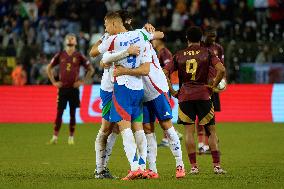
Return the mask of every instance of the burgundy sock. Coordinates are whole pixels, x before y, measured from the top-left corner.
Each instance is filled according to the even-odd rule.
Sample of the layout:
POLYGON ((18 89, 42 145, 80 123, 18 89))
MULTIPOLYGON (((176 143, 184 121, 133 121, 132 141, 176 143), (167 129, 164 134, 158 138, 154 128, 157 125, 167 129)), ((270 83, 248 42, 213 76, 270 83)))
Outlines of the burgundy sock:
POLYGON ((76 109, 70 109, 70 122, 69 126, 70 136, 73 136, 74 134, 75 129, 76 121, 75 117, 76 109))
POLYGON ((190 163, 192 166, 196 166, 196 152, 188 154, 188 156, 190 163))
POLYGON ((213 161, 214 166, 221 164, 220 163, 220 156, 219 151, 211 151, 211 153, 213 161))
POLYGON ((58 109, 57 111, 55 123, 54 128, 54 135, 57 136, 58 136, 59 131, 61 127, 62 122, 62 118, 63 112, 65 110, 62 110, 58 109))

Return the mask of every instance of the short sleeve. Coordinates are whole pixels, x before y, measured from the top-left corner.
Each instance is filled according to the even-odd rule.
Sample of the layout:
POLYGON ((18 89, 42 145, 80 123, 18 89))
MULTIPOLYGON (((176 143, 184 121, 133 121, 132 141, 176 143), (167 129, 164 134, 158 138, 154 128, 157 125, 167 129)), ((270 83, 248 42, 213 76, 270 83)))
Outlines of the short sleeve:
POLYGON ((165 65, 164 69, 168 71, 169 73, 170 74, 171 74, 178 69, 177 66, 177 61, 178 55, 174 55, 173 59, 171 60, 174 60, 165 65))
POLYGON ((222 46, 220 46, 218 54, 218 57, 223 65, 224 65, 224 50, 222 46))
POLYGON ((218 63, 222 63, 218 57, 211 51, 209 51, 210 55, 210 63, 213 67, 218 63))
POLYGON ((59 64, 60 63, 59 59, 60 55, 60 52, 58 53, 52 58, 50 63, 51 65, 51 67, 53 67, 59 64))
POLYGON ((148 62, 152 62, 152 57, 151 48, 150 44, 147 43, 144 47, 143 51, 142 52, 141 64, 148 62))
POLYGON ((114 50, 114 43, 116 36, 112 36, 108 37, 105 41, 104 39, 102 42, 98 47, 98 51, 102 54, 108 51, 110 51, 114 50))
POLYGON ((160 58, 160 63, 162 67, 163 67, 172 62, 173 62, 173 58, 171 53, 167 50, 165 49, 161 55, 160 58))
POLYGON ((149 41, 153 39, 154 35, 153 34, 148 32, 148 31, 143 28, 141 29, 137 29, 137 31, 138 31, 142 34, 145 41, 149 41))

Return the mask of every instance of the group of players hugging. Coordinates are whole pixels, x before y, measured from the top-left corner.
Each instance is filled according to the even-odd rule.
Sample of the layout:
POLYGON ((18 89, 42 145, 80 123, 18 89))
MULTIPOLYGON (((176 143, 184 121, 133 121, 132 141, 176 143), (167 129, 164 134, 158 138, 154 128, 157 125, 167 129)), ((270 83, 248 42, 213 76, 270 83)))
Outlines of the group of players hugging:
MULTIPOLYGON (((162 49, 157 46, 163 44, 164 33, 156 30, 151 24, 147 24, 141 29, 133 29, 131 25, 132 19, 127 11, 122 10, 115 12, 110 12, 105 17, 105 33, 98 42, 93 45, 90 51, 90 57, 102 56, 100 63, 104 68, 103 76, 101 82, 100 96, 102 100, 102 118, 101 127, 97 135, 95 143, 96 159, 96 169, 94 174, 96 178, 113 178, 107 166, 117 135, 121 134, 125 153, 130 166, 128 173, 122 180, 145 179, 155 179, 160 177, 156 166, 157 148, 157 143, 154 131, 156 119, 163 130, 168 142, 169 147, 176 162, 175 169, 177 178, 184 178, 186 173, 183 161, 180 139, 172 123, 172 112, 169 100, 169 95, 178 99, 178 123, 184 125, 186 149, 191 166, 190 174, 199 174, 199 169, 196 160, 196 147, 194 136, 196 122, 198 122, 200 133, 205 133, 209 147, 206 148, 200 136, 199 152, 205 152, 210 149, 213 161, 213 172, 217 174, 227 173, 220 167, 220 155, 215 127, 214 107, 212 102, 213 92, 225 75, 225 69, 223 65, 223 50, 218 44, 214 43, 217 31, 210 27, 206 29, 208 40, 202 42, 202 30, 195 26, 189 28, 186 33, 187 47, 177 52, 173 57, 161 62, 162 49), (170 75, 178 70, 179 90, 175 90, 170 81, 170 75), (148 168, 145 167, 148 162, 148 168)), ((68 139, 68 144, 74 144, 75 115, 76 109, 80 104, 78 87, 90 80, 94 70, 88 60, 76 50, 76 35, 68 34, 65 38, 65 50, 56 54, 48 66, 48 74, 52 84, 58 88, 58 104, 53 136, 49 143, 56 144, 58 139, 58 134, 62 121, 62 115, 68 101, 70 108, 70 135, 68 139), (88 71, 83 80, 78 79, 80 65, 88 71), (52 68, 59 64, 59 81, 55 80, 52 68)))

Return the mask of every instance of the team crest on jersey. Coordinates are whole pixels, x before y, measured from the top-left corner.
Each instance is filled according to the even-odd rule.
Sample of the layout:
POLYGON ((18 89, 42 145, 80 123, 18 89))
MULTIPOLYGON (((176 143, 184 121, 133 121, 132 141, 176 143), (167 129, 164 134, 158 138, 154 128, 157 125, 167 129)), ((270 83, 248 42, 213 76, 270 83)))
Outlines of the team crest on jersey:
POLYGON ((214 54, 217 55, 218 55, 218 51, 216 50, 214 50, 214 54))
POLYGON ((76 57, 73 57, 73 63, 76 63, 76 59, 77 61, 76 57))

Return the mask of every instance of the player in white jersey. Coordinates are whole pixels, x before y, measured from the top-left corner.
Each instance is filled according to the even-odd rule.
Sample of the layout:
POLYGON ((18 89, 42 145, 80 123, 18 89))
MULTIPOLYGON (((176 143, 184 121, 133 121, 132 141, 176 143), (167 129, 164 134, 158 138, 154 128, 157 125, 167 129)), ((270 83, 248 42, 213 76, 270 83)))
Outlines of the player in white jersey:
MULTIPOLYGON (((143 174, 142 168, 143 170, 145 167, 147 152, 146 146, 147 146, 146 138, 142 124, 142 109, 141 107, 143 95, 143 84, 141 76, 136 77, 124 75, 119 77, 114 78, 114 88, 110 116, 110 121, 117 123, 121 132, 123 140, 124 148, 127 157, 130 164, 131 170, 124 180, 129 180, 134 179, 143 174), (136 141, 138 145, 138 150, 140 158, 138 161, 136 154, 136 148, 137 148, 131 128, 134 128, 136 141)), ((125 50, 132 44, 136 44, 143 50, 145 47, 145 42, 142 35, 138 32, 128 32, 123 25, 121 18, 118 13, 110 13, 106 15, 105 20, 106 31, 110 34, 114 34, 104 41, 98 46, 98 50, 100 53, 104 53, 108 51, 119 50, 125 50)), ((144 70, 145 75, 148 74, 150 65, 151 57, 142 52, 137 56, 130 56, 118 62, 119 64, 132 69, 141 65, 144 70)))
MULTIPOLYGON (((94 173, 96 178, 114 178, 110 173, 108 167, 107 169, 107 164, 114 144, 118 133, 119 132, 117 127, 113 127, 116 125, 110 122, 109 118, 110 114, 110 110, 112 98, 113 88, 113 82, 110 80, 113 76, 112 71, 113 73, 114 66, 113 65, 105 67, 104 66, 104 70, 101 82, 100 95, 102 102, 102 123, 101 128, 96 138, 95 144, 96 156, 96 169, 94 173), (108 131, 112 131, 111 133, 108 131)), ((137 55, 139 52, 139 47, 131 47, 127 48, 127 53, 131 55, 137 55)), ((110 36, 106 32, 96 44, 94 44, 92 48, 96 48, 105 40, 110 36)), ((94 57, 98 56, 99 54, 90 53, 91 56, 94 57)))

